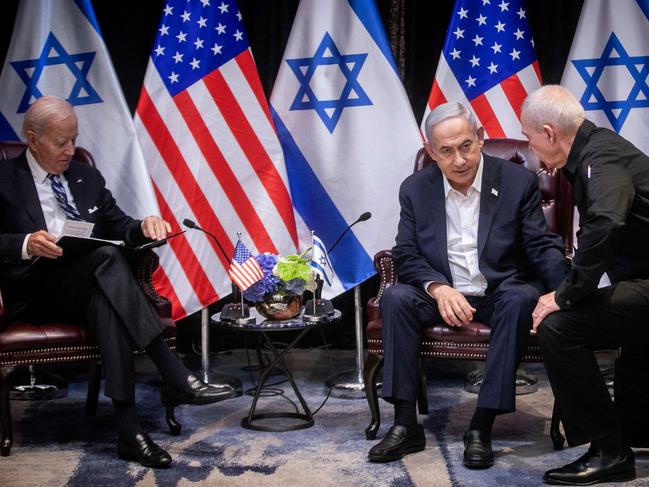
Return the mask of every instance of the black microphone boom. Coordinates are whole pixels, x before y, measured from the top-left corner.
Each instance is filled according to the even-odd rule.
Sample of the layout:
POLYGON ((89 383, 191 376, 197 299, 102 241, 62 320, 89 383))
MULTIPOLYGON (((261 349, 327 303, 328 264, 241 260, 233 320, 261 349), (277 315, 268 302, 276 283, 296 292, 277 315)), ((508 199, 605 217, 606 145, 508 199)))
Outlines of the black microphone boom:
POLYGON ((187 227, 191 229, 195 229, 205 233, 213 239, 229 264, 231 264, 231 260, 220 243, 216 236, 204 229, 198 226, 196 223, 189 219, 184 219, 183 224, 187 227))
POLYGON ((328 248, 328 253, 331 253, 333 250, 341 240, 344 235, 356 224, 360 222, 366 221, 370 219, 372 215, 369 211, 360 215, 358 219, 346 227, 333 244, 328 248))

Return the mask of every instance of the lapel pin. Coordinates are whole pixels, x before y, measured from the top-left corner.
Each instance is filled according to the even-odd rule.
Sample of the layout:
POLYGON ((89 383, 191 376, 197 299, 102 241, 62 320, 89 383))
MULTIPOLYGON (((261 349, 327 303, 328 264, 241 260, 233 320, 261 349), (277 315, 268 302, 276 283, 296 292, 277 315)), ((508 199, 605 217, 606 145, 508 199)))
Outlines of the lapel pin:
POLYGON ((98 208, 99 207, 95 206, 92 208, 88 209, 88 214, 91 214, 98 210, 98 208))
POLYGON ((491 194, 496 197, 498 196, 498 191, 494 188, 491 189, 491 194))

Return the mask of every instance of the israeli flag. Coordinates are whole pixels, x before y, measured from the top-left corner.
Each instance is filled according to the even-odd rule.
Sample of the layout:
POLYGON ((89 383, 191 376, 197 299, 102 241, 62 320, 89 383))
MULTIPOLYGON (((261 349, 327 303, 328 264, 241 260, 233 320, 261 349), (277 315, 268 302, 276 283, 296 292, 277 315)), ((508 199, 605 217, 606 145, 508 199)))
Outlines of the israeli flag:
POLYGON ((647 81, 649 62, 649 0, 585 0, 579 21, 562 79, 561 84, 569 89, 580 101, 586 112, 586 117, 599 126, 610 128, 624 137, 645 153, 649 154, 649 88, 647 81))
POLYGON ((327 251, 322 241, 317 236, 313 235, 313 240, 311 266, 314 271, 326 282, 328 286, 332 285, 334 275, 333 268, 329 259, 327 251))
POLYGON ((79 136, 76 143, 91 152, 110 189, 122 209, 132 217, 139 218, 159 213, 151 183, 136 136, 133 122, 105 46, 90 0, 22 0, 19 6, 10 46, 0 77, 0 140, 19 140, 25 112, 36 99, 46 95, 54 95, 67 100, 74 106, 79 122, 79 136))
MULTIPOLYGON (((364 212, 371 211, 373 218, 355 226, 329 255, 335 271, 334 281, 326 293, 330 298, 374 275, 373 258, 375 252, 393 247, 399 218, 398 189, 400 184, 412 171, 416 152, 422 145, 422 139, 397 70, 374 0, 301 0, 271 97, 272 112, 284 153, 293 204, 302 222, 330 246, 344 230, 364 212)), ((310 244, 308 235, 302 242, 302 249, 310 244)))

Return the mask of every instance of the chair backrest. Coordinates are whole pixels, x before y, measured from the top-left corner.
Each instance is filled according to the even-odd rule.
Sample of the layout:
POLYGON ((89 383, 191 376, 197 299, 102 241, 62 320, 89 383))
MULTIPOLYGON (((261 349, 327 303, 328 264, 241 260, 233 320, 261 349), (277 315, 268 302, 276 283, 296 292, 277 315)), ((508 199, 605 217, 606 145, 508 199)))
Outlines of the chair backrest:
MULTIPOLYGON (((0 161, 16 158, 26 149, 26 143, 15 141, 0 141, 0 161)), ((81 147, 76 147, 73 159, 76 160, 88 163, 92 166, 95 166, 94 158, 92 156, 87 150, 81 147)))
MULTIPOLYGON (((540 170, 545 167, 530 148, 527 141, 511 139, 486 139, 483 149, 484 153, 520 164, 536 174, 538 179, 541 196, 542 209, 550 230, 560 235, 563 239, 566 255, 572 255, 573 247, 573 227, 574 205, 572 186, 560 170, 552 173, 540 170)), ((435 163, 422 147, 416 157, 414 171, 418 171, 429 165, 435 163)))

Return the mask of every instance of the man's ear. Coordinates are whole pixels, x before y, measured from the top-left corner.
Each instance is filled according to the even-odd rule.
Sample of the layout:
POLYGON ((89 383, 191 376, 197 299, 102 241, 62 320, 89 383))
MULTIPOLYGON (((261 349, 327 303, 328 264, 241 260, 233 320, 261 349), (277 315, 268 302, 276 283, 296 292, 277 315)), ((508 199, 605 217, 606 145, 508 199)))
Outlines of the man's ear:
POLYGON ((478 139, 478 144, 480 148, 481 150, 484 144, 484 129, 485 128, 481 127, 476 131, 476 135, 478 139))
POLYGON ((431 159, 436 160, 436 159, 434 151, 432 147, 429 143, 425 142, 424 145, 424 147, 426 151, 431 158, 431 159))
POLYGON ((550 143, 553 144, 556 142, 556 138, 557 134, 554 128, 547 124, 542 125, 542 130, 546 136, 549 140, 550 143))
POLYGON ((35 148, 36 137, 34 132, 30 130, 28 130, 25 135, 26 135, 26 142, 29 148, 33 151, 35 148))

